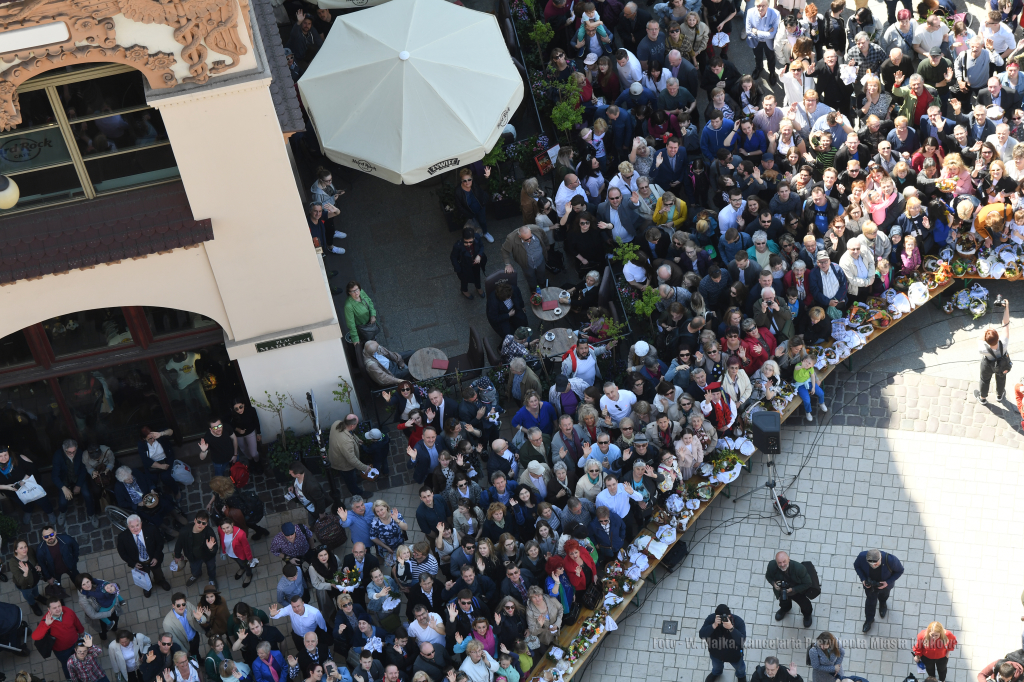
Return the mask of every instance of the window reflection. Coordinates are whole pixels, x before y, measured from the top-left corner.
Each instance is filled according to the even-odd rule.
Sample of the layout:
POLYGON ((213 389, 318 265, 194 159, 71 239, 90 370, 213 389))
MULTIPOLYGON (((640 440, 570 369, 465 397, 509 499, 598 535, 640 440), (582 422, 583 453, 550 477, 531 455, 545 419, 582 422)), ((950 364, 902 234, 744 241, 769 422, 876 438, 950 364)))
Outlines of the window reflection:
POLYGON ((175 417, 185 436, 200 434, 208 428, 208 418, 211 413, 228 413, 231 402, 240 390, 236 375, 223 345, 216 345, 163 357, 156 360, 175 417))
POLYGON ((48 465, 56 449, 62 441, 70 436, 50 387, 46 380, 0 389, 0 433, 4 434, 7 443, 15 452, 29 456, 38 465, 48 465))
POLYGON ((110 368, 73 374, 59 379, 63 394, 76 426, 85 443, 106 445, 115 450, 132 447, 137 443, 140 427, 148 423, 163 424, 166 419, 155 390, 148 364, 140 361, 118 365, 110 368))
POLYGON ((34 361, 26 338, 22 330, 0 339, 0 369, 31 363, 34 361))
POLYGON ((133 341, 123 314, 120 308, 107 308, 82 311, 56 317, 41 323, 57 358, 96 349, 123 344, 131 344, 133 341))
POLYGON ((216 326, 216 322, 210 318, 195 312, 167 308, 144 306, 143 309, 147 320, 154 337, 158 337, 189 332, 199 329, 216 326))

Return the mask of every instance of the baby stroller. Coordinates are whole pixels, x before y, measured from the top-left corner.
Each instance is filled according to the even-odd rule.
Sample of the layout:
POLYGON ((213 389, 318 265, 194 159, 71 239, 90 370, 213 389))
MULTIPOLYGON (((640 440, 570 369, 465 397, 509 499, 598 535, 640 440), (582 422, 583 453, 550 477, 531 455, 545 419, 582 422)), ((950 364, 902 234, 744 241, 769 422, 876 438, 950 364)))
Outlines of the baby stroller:
POLYGON ((28 640, 28 625, 23 619, 21 607, 8 603, 0 603, 0 650, 6 650, 11 651, 20 656, 29 656, 28 640))

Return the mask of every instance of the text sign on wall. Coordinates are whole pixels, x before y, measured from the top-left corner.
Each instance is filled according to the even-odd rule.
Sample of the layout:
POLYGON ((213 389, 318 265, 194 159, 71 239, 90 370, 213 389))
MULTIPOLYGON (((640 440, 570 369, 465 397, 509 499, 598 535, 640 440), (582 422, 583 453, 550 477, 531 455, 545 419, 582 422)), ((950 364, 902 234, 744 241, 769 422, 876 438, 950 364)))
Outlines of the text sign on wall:
POLYGON ((256 343, 255 346, 258 353, 301 344, 313 341, 313 337, 311 332, 308 332, 264 342, 256 343))

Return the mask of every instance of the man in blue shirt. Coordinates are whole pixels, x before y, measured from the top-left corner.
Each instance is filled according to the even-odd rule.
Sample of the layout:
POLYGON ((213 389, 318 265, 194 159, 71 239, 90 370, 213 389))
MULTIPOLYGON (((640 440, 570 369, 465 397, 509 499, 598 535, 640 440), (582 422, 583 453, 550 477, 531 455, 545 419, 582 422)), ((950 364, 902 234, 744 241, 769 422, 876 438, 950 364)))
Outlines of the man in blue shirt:
POLYGON ((637 82, 632 84, 628 89, 622 91, 614 103, 621 108, 626 109, 633 110, 645 105, 649 105, 654 108, 657 104, 657 97, 654 92, 637 82))
POLYGON ((747 42, 754 52, 755 68, 752 74, 755 80, 763 74, 762 61, 767 63, 770 84, 778 84, 778 77, 775 69, 776 61, 774 50, 774 43, 780 24, 780 15, 777 10, 768 7, 768 0, 757 0, 754 8, 747 11, 746 16, 746 24, 747 42))
POLYGON ((365 500, 359 496, 354 496, 348 501, 349 510, 340 507, 337 511, 341 527, 350 529, 352 543, 362 543, 366 546, 373 546, 370 537, 370 525, 372 518, 366 508, 365 500))
POLYGON ((725 118, 720 110, 714 110, 710 115, 701 135, 700 147, 708 167, 716 161, 718 149, 725 147, 729 147, 734 137, 734 121, 725 118))

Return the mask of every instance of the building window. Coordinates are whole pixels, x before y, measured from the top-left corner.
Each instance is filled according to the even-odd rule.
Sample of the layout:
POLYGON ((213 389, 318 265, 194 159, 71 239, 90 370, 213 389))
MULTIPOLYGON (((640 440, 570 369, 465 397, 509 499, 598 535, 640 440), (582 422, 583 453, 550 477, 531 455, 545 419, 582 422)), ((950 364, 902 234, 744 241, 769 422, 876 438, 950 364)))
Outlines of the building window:
POLYGON ((56 317, 41 323, 56 357, 59 358, 104 348, 132 344, 133 340, 121 308, 105 308, 82 311, 56 317))
POLYGON ((34 362, 34 360, 27 340, 22 330, 0 339, 0 369, 5 369, 22 365, 26 365, 34 362))
POLYGON ((21 199, 16 207, 1 214, 85 198, 89 199, 111 192, 173 180, 180 175, 159 111, 146 105, 142 74, 129 67, 118 65, 97 65, 70 72, 49 72, 28 81, 19 87, 18 94, 23 121, 16 129, 0 136, 0 172, 14 178, 21 191, 21 199))
POLYGON ((212 319, 199 313, 175 309, 147 306, 143 306, 144 313, 154 338, 191 333, 198 330, 217 327, 217 323, 212 319))

